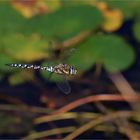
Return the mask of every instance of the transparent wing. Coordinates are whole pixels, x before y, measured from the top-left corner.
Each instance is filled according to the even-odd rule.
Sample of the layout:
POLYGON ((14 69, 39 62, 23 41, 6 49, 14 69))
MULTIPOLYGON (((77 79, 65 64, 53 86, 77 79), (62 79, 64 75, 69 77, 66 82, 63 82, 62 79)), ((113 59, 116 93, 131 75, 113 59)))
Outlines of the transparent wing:
POLYGON ((59 75, 62 76, 62 80, 64 80, 56 83, 58 88, 63 92, 63 93, 68 94, 71 92, 71 88, 69 84, 69 83, 64 75, 59 75))
MULTIPOLYGON (((63 92, 63 93, 68 94, 71 92, 71 88, 68 81, 67 80, 65 76, 66 75, 59 75, 61 76, 63 81, 59 82, 56 83, 58 88, 63 92)), ((67 58, 69 58, 76 50, 77 49, 73 48, 71 49, 65 53, 64 57, 63 58, 63 62, 67 60, 67 58)))
POLYGON ((71 49, 65 53, 64 58, 63 56, 63 61, 67 60, 67 59, 77 51, 75 50, 77 49, 73 48, 71 49))

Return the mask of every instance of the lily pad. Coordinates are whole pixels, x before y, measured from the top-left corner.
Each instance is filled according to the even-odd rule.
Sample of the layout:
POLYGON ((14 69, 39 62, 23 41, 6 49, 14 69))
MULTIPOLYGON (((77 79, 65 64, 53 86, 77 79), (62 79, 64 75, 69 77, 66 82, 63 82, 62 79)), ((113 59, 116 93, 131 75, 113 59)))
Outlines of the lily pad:
POLYGON ((125 18, 131 18, 139 13, 140 5, 140 1, 139 0, 129 1, 131 0, 126 1, 128 0, 124 1, 120 1, 114 0, 115 1, 111 0, 105 0, 109 6, 111 8, 120 9, 123 13, 125 18))
POLYGON ((28 20, 24 26, 22 30, 23 33, 30 34, 36 32, 34 33, 38 33, 44 36, 49 38, 53 37, 57 37, 60 39, 64 40, 69 38, 83 31, 88 30, 94 29, 100 25, 103 19, 102 20, 102 16, 99 10, 96 8, 92 6, 86 5, 81 5, 79 6, 75 6, 63 7, 47 15, 39 16, 34 17, 28 20))
POLYGON ((49 13, 50 11, 54 11, 60 7, 61 5, 61 0, 49 1, 51 0, 44 0, 44 4, 46 4, 48 8, 49 13))
POLYGON ((14 35, 5 36, 7 37, 3 38, 3 42, 2 40, 4 47, 5 51, 9 54, 15 58, 20 61, 32 62, 33 61, 42 59, 47 58, 49 54, 48 53, 48 42, 45 40, 41 39, 38 35, 26 36, 26 37, 20 34, 12 34, 14 35))
POLYGON ((7 34, 10 34, 18 32, 21 26, 24 22, 24 18, 10 5, 10 2, 6 1, 2 1, 4 2, 0 2, 0 20, 1 18, 0 25, 0 36, 2 37, 7 34))
POLYGON ((134 33, 135 36, 138 41, 140 41, 140 21, 138 22, 136 22, 133 27, 134 33))
POLYGON ((12 69, 10 67, 6 66, 6 64, 15 62, 16 64, 17 61, 9 56, 3 53, 3 55, 1 52, 0 56, 0 60, 1 58, 0 63, 0 71, 5 72, 12 72, 12 69))
POLYGON ((31 71, 21 70, 18 72, 14 73, 9 77, 9 81, 11 85, 15 85, 24 83, 24 82, 33 80, 34 76, 33 72, 31 71))
POLYGON ((76 53, 69 58, 67 62, 76 66, 79 71, 83 72, 89 69, 90 68, 96 63, 100 62, 104 67, 107 71, 111 72, 115 72, 127 69, 134 61, 135 55, 133 50, 131 46, 130 46, 121 38, 117 36, 113 35, 102 35, 98 36, 93 36, 84 43, 78 46, 77 51, 76 53))

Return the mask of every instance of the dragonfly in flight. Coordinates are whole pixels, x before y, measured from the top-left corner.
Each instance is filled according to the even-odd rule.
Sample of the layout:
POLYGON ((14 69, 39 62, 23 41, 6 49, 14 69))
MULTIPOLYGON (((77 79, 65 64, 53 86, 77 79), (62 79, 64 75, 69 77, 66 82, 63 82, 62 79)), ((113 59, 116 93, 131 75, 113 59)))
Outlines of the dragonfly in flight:
POLYGON ((57 65, 48 67, 48 66, 35 65, 29 64, 20 64, 13 63, 9 64, 6 64, 7 66, 20 68, 25 69, 23 68, 29 69, 33 69, 37 70, 37 69, 41 70, 45 70, 49 72, 58 74, 63 76, 63 82, 58 82, 56 83, 60 90, 66 94, 69 94, 71 91, 70 85, 69 84, 65 77, 67 75, 76 75, 77 71, 73 66, 67 64, 63 64, 61 63, 57 65))

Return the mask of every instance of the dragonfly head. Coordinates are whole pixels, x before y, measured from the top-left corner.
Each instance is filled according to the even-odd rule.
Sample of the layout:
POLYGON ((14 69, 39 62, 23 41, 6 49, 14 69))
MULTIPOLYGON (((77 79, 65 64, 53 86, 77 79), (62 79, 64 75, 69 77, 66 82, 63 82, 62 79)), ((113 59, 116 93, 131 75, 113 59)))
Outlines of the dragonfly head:
POLYGON ((72 67, 70 69, 70 74, 72 75, 76 75, 77 74, 77 70, 72 67))

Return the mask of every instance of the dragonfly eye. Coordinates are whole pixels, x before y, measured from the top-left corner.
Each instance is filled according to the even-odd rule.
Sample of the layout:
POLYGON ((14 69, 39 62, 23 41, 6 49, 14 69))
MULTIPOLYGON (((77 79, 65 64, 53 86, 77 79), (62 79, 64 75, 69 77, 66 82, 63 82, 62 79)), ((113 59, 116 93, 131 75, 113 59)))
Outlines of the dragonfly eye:
POLYGON ((70 70, 70 74, 73 74, 73 68, 71 66, 70 70))
POLYGON ((76 74, 77 70, 75 70, 72 66, 70 69, 70 74, 76 74))

